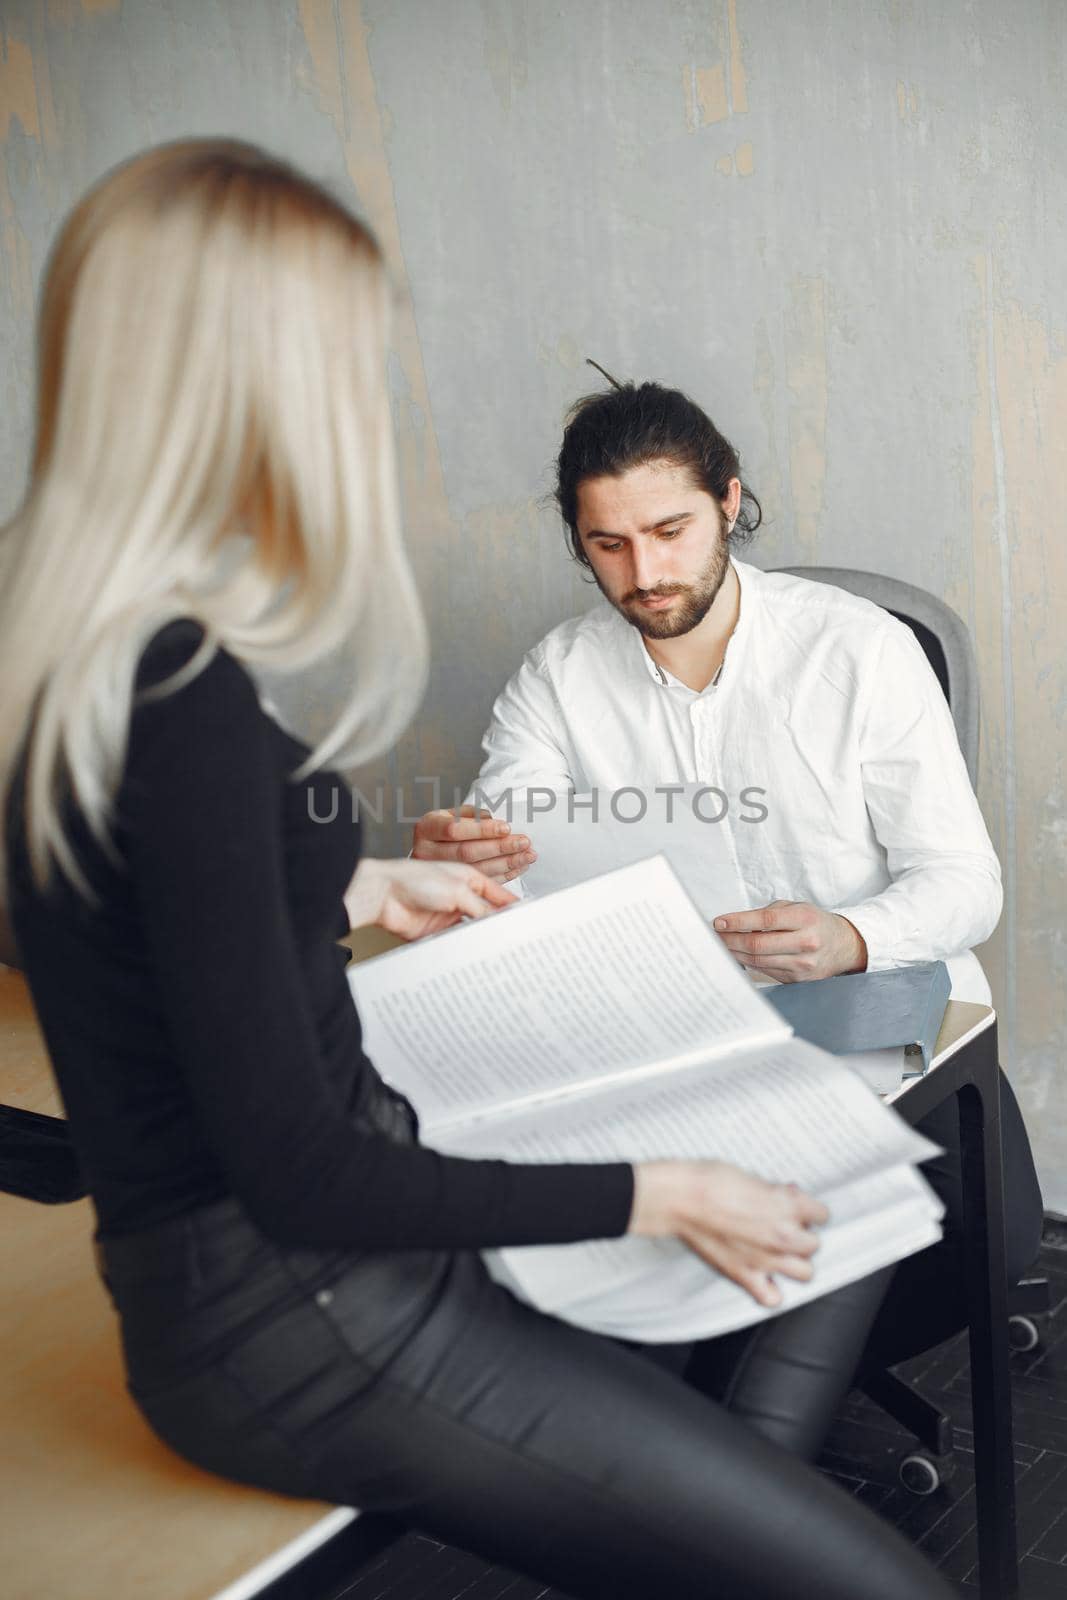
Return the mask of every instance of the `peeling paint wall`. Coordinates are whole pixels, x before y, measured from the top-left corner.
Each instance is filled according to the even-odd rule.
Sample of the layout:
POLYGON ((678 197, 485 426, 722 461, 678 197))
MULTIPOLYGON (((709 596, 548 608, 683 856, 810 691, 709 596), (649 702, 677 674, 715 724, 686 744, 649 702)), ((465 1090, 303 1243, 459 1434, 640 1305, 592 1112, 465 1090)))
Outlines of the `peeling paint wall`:
MULTIPOLYGON (((494 694, 529 643, 589 599, 544 498, 566 406, 595 382, 582 359, 686 387, 737 442, 768 519, 752 556, 765 566, 816 561, 876 569, 925 586, 960 610, 977 641, 984 699, 980 798, 1003 861, 1007 894, 1002 927, 983 953, 1002 1018, 1002 1051, 1036 1136, 1048 1202, 1067 1212, 1067 668, 1062 634, 1067 618, 1067 301, 1067 85, 1067 9, 1060 0, 872 0, 860 7, 810 0, 575 0, 552 6, 515 0, 300 0, 261 6, 223 0, 0 0, 0 516, 18 502, 31 440, 33 299, 57 222, 92 178, 138 147, 187 133, 233 133, 263 142, 341 187, 371 219, 391 258, 398 298, 392 370, 407 528, 432 626, 435 672, 422 714, 378 779, 403 785, 413 810, 431 797, 418 775, 467 782, 494 694)), ((404 848, 407 829, 385 823, 372 831, 378 848, 404 848)))

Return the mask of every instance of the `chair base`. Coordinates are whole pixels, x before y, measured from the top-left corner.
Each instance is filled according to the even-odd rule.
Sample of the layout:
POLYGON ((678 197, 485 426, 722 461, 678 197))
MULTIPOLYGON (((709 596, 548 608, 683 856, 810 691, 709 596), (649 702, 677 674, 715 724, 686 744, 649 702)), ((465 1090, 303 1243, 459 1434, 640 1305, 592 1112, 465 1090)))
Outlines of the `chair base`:
MULTIPOLYGON (((934 1493, 952 1473, 954 1444, 951 1417, 890 1369, 868 1373, 860 1382, 861 1390, 890 1417, 914 1436, 926 1454, 911 1452, 903 1457, 898 1468, 901 1483, 911 1492, 920 1495, 934 1493)), ((1009 1294, 1009 1335, 1014 1351, 1029 1351, 1040 1343, 1040 1330, 1033 1318, 1048 1312, 1050 1304, 1050 1288, 1047 1278, 1034 1278, 1021 1281, 1009 1294)))

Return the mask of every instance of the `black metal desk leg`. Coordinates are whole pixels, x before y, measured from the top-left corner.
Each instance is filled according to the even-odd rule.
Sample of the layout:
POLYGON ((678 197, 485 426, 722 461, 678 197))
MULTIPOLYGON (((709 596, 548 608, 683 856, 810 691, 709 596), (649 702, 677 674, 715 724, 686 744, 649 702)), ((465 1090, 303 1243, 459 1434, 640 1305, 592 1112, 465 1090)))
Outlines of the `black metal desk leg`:
POLYGON ((959 1092, 964 1211, 964 1245, 970 1332, 971 1387, 973 1404, 980 1591, 983 1600, 1015 1600, 1018 1594, 1013 1440, 1009 1361, 1006 1261, 997 1033, 994 1025, 977 1037, 969 1057, 970 1071, 959 1092))

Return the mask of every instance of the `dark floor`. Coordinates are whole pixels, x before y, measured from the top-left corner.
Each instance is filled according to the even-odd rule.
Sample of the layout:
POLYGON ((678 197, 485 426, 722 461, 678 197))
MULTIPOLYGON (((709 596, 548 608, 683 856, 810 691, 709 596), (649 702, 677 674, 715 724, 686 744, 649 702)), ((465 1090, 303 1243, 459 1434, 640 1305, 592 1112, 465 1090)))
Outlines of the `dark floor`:
MULTIPOLYGON (((957 1462, 950 1480, 931 1496, 919 1499, 898 1485, 897 1462, 915 1443, 863 1397, 853 1396, 832 1431, 821 1467, 905 1533, 969 1596, 977 1596, 973 1464, 966 1335, 958 1339, 900 1369, 932 1398, 940 1397, 957 1424, 957 1462)), ((1012 1355, 1017 1475, 1021 1600, 1067 1600, 1067 1227, 1051 1225, 1035 1272, 1050 1278, 1052 1314, 1042 1321, 1042 1343, 1033 1353, 1012 1355)), ((329 1600, 516 1600, 567 1600, 563 1594, 425 1538, 409 1534, 369 1564, 354 1579, 328 1590, 329 1600)))

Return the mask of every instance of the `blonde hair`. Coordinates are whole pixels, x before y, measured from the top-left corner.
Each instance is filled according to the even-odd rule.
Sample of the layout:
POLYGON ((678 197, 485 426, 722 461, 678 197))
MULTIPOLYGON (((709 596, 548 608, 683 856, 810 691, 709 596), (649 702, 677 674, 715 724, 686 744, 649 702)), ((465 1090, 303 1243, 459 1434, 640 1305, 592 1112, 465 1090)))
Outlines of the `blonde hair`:
MULTIPOLYGON (((39 310, 37 426, 28 491, 0 543, 0 796, 7 800, 23 740, 31 727, 25 790, 26 839, 35 882, 43 889, 56 862, 89 899, 94 898, 61 825, 62 797, 67 783, 97 841, 113 855, 109 823, 124 765, 136 664, 147 641, 166 622, 185 615, 204 624, 205 637, 194 658, 166 687, 178 688, 209 664, 219 646, 278 682, 343 658, 352 690, 294 780, 325 764, 354 768, 390 747, 411 717, 425 684, 426 638, 422 613, 400 537, 393 439, 386 376, 390 288, 380 252, 370 232, 324 189, 252 145, 226 140, 188 140, 151 149, 111 171, 73 208, 49 259, 39 310)), ((6 851, 0 850, 0 899, 5 898, 6 851)))

